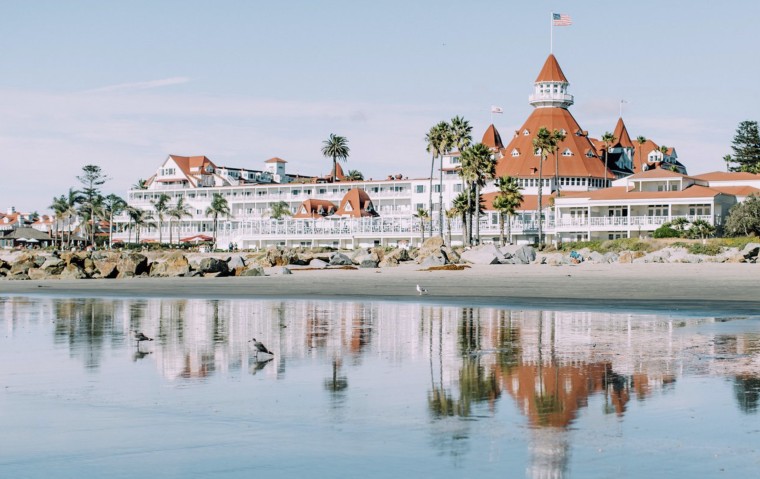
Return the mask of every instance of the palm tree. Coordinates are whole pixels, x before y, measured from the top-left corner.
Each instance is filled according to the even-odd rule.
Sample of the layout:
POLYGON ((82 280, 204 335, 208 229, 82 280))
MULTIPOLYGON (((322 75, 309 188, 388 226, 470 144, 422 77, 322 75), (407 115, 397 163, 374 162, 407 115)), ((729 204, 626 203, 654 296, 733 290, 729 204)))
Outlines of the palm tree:
POLYGON ((190 211, 190 207, 185 201, 183 196, 179 196, 177 199, 176 204, 170 208, 167 212, 169 216, 169 231, 170 237, 169 242, 172 243, 172 230, 171 219, 177 219, 178 235, 178 240, 179 242, 180 233, 179 229, 182 218, 192 216, 190 211))
MULTIPOLYGON (((434 167, 436 158, 440 158, 441 165, 440 169, 439 196, 439 220, 441 227, 441 237, 443 237, 443 215, 442 192, 443 187, 442 178, 443 173, 442 166, 442 156, 450 152, 453 144, 453 135, 451 125, 443 121, 441 121, 430 129, 425 138, 427 144, 426 151, 432 154, 431 167, 429 197, 429 207, 432 214, 433 208, 432 198, 433 190, 433 181, 434 167)), ((430 225, 432 237, 432 221, 430 225)))
POLYGON ((147 189, 147 180, 139 178, 136 182, 131 188, 137 190, 143 190, 147 189))
POLYGON ((136 234, 135 237, 135 242, 140 243, 140 232, 141 228, 149 224, 149 222, 152 218, 152 213, 146 210, 131 206, 127 206, 126 211, 130 221, 129 222, 130 233, 128 238, 128 242, 131 243, 131 230, 134 229, 136 234))
POLYGON ((485 186, 487 182, 495 176, 495 161, 493 157, 493 153, 484 143, 478 143, 467 149, 462 153, 460 174, 463 178, 470 193, 468 196, 469 201, 468 214, 469 225, 468 230, 470 237, 469 239, 471 244, 474 221, 475 243, 480 245, 479 225, 480 214, 477 207, 473 207, 473 199, 478 206, 481 200, 480 193, 480 189, 485 186))
POLYGON ((688 219, 684 217, 676 217, 670 222, 670 226, 680 232, 681 236, 683 236, 687 226, 690 223, 688 219))
POLYGON ((458 194, 453 200, 452 207, 449 211, 452 211, 452 214, 456 213, 461 216, 463 232, 462 244, 465 245, 467 244, 466 238, 468 238, 467 222, 467 218, 469 214, 468 208, 469 206, 468 192, 465 191, 458 194))
POLYGON ((666 163, 666 156, 668 153, 668 147, 664 145, 663 144, 660 148, 660 152, 662 153, 662 163, 666 163))
MULTIPOLYGON (((639 159, 641 164, 643 164, 643 145, 647 140, 647 138, 643 136, 639 136, 635 139, 639 145, 639 159)), ((634 168, 635 170, 635 166, 634 164, 634 168)))
POLYGON ((691 226, 688 231, 689 236, 693 238, 700 238, 704 240, 715 233, 716 228, 708 222, 702 219, 697 219, 691 222, 691 226))
POLYGON ((347 173, 346 179, 349 181, 361 181, 365 180, 363 175, 360 171, 356 170, 349 170, 348 175, 347 173))
POLYGON ((109 222, 109 248, 112 248, 113 242, 112 234, 113 232, 113 219, 114 215, 117 215, 123 211, 127 207, 127 203, 120 197, 114 194, 110 194, 104 198, 99 212, 105 217, 107 217, 109 222))
POLYGON ((72 217, 76 217, 78 213, 77 206, 84 201, 84 196, 80 191, 69 187, 67 194, 60 197, 63 199, 65 207, 64 215, 66 219, 66 231, 68 231, 68 236, 66 242, 67 248, 70 244, 71 240, 71 231, 72 217))
POLYGON ((331 180, 334 183, 337 179, 337 160, 347 161, 350 150, 348 146, 348 140, 344 137, 335 135, 331 133, 328 139, 323 142, 322 153, 324 157, 332 158, 333 166, 331 180))
POLYGON ((543 208, 542 201, 543 179, 542 165, 549 155, 556 151, 558 145, 565 137, 564 133, 555 129, 551 132, 545 127, 541 127, 533 141, 533 146, 540 154, 541 158, 538 170, 539 176, 538 180, 539 184, 537 197, 538 203, 538 236, 539 248, 543 249, 543 208))
POLYGON ((156 201, 152 200, 150 202, 153 207, 155 211, 155 215, 158 228, 159 236, 159 244, 163 243, 162 242, 162 224, 164 219, 164 215, 168 212, 169 208, 169 203, 170 197, 164 193, 161 193, 156 201))
POLYGON ((279 220, 284 216, 292 214, 290 210, 287 202, 283 201, 278 201, 280 202, 273 203, 270 208, 270 217, 274 219, 279 220))
POLYGON ((493 203, 494 208, 499 211, 500 237, 501 245, 505 246, 504 233, 504 217, 507 216, 507 229, 509 242, 512 243, 511 230, 511 218, 516 212, 518 207, 522 204, 523 198, 516 180, 507 175, 497 179, 496 184, 498 189, 498 193, 493 203))
POLYGON ((609 186, 608 179, 608 158, 609 150, 610 146, 614 143, 616 139, 612 133, 608 131, 602 135, 601 141, 605 144, 604 152, 605 156, 604 181, 605 187, 609 186))
POLYGON ((68 207, 64 194, 59 197, 54 197, 52 204, 48 207, 54 211, 55 220, 54 227, 54 247, 60 247, 63 243, 62 238, 59 238, 59 224, 63 219, 68 207))
POLYGON ((417 216, 420 220, 421 235, 422 243, 426 242, 425 241, 425 227, 424 222, 430 217, 426 209, 420 208, 417 212, 415 216, 417 216))
MULTIPOLYGON (((472 127, 468 121, 459 116, 455 116, 451 121, 449 129, 450 135, 450 140, 449 151, 452 146, 461 154, 465 149, 469 148, 472 142, 472 127)), ((442 186, 441 188, 440 196, 441 208, 442 212, 442 186)), ((442 183, 442 156, 441 158, 441 185, 442 183)))
POLYGON ((214 246, 216 249, 217 233, 217 228, 218 218, 220 215, 230 217, 231 215, 230 208, 226 199, 220 193, 214 193, 210 206, 205 211, 205 216, 213 216, 213 236, 214 246))

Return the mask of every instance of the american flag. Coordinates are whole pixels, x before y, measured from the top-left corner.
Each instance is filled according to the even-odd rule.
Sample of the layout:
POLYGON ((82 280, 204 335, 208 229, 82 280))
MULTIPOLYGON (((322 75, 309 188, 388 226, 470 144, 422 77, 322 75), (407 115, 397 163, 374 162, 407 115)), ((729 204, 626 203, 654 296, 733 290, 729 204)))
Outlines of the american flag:
POLYGON ((570 16, 566 14, 552 13, 553 23, 554 26, 568 26, 572 25, 572 21, 570 16))

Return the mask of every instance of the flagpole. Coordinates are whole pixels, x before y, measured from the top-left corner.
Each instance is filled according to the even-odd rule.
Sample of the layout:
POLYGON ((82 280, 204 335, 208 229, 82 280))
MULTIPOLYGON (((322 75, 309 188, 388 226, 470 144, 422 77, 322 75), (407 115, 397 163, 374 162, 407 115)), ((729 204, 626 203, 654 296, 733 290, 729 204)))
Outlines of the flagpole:
POLYGON ((550 54, 554 53, 553 52, 553 12, 551 12, 550 15, 550 54))

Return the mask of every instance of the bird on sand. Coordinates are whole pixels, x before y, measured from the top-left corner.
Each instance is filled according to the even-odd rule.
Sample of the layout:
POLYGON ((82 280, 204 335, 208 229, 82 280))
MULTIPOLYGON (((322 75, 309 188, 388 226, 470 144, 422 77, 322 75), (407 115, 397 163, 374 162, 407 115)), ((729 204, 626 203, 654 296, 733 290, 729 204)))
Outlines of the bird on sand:
POLYGON ((255 338, 253 338, 248 342, 253 342, 253 345, 256 349, 256 353, 258 354, 259 352, 264 354, 275 355, 269 350, 268 350, 266 346, 255 338))
POLYGON ((137 340, 138 344, 143 341, 153 341, 153 338, 151 338, 147 337, 144 333, 140 332, 136 332, 135 335, 135 339, 137 340))
POLYGON ((427 294, 427 290, 419 285, 418 283, 416 286, 417 293, 418 291, 419 295, 422 295, 427 294))

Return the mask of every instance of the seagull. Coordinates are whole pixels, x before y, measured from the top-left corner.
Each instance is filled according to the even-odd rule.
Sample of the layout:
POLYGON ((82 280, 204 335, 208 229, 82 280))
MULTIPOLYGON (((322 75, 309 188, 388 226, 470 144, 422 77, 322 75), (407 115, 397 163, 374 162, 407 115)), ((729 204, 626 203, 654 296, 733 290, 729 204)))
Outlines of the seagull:
POLYGON ((268 350, 264 344, 256 340, 256 338, 252 338, 249 342, 253 342, 253 344, 256 349, 256 355, 260 352, 265 354, 274 355, 270 350, 268 350))
POLYGON ((419 285, 418 283, 416 286, 417 293, 418 291, 419 295, 422 295, 427 294, 427 290, 419 285))
POLYGON ((137 340, 138 344, 143 341, 153 341, 153 338, 151 338, 147 337, 144 333, 140 332, 136 332, 135 335, 135 339, 137 340))

